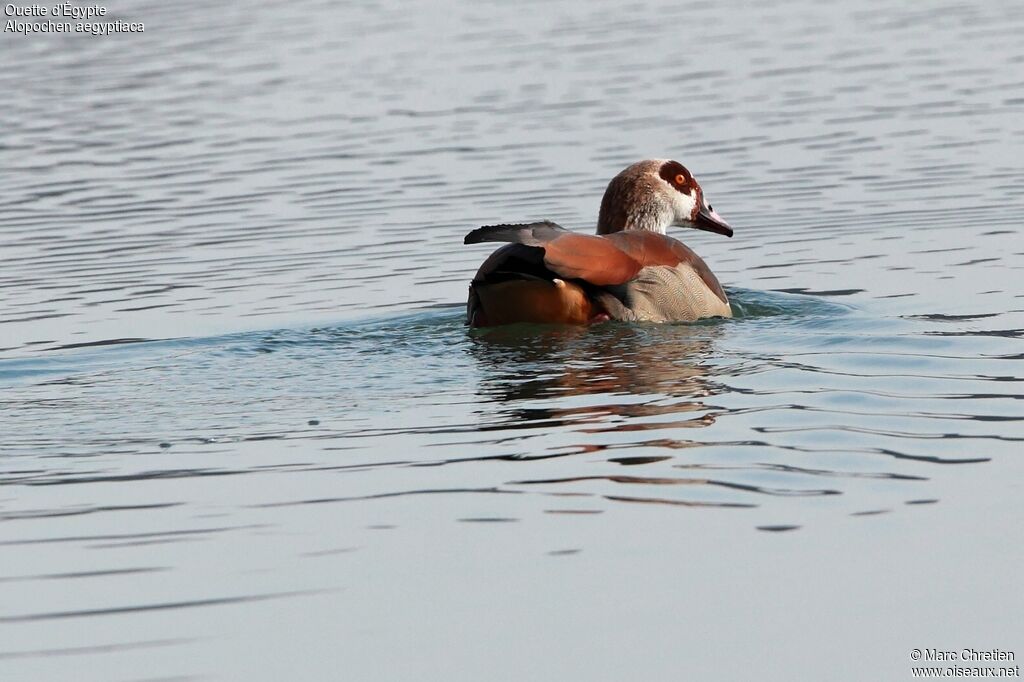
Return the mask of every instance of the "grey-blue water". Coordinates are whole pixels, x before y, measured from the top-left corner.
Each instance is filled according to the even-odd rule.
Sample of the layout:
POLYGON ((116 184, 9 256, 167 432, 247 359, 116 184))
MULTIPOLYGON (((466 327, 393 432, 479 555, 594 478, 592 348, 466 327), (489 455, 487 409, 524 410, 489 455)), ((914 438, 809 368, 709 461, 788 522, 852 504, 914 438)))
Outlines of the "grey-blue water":
POLYGON ((910 680, 913 649, 1024 651, 1021 529, 1024 470, 1024 7, 1018 2, 726 2, 166 3, 117 1, 108 15, 145 24, 145 34, 0 36, 0 680, 910 680), (629 162, 674 157, 691 169, 737 236, 673 231, 703 256, 729 290, 737 317, 688 325, 602 325, 591 328, 523 327, 471 332, 463 325, 466 284, 489 249, 460 242, 478 224, 546 218, 591 232, 604 183, 629 162))

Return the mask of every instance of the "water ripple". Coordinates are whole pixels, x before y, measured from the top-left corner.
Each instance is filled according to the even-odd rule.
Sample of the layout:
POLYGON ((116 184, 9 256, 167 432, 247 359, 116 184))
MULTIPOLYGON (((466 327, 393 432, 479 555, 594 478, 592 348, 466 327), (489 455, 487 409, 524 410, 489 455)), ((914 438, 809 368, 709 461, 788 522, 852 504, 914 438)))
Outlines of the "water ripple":
MULTIPOLYGON (((0 544, 6 551, 0 589, 6 679, 69 679, 59 661, 89 661, 73 674, 98 679, 270 679, 283 673, 252 652, 271 651, 295 679, 321 679, 341 662, 353 678, 379 676, 381 659, 432 670, 442 644, 468 654, 438 676, 488 676, 472 657, 500 640, 522 651, 523 677, 564 676, 563 662, 537 642, 560 642, 584 652, 570 677, 601 678, 623 629, 580 601, 619 604, 641 654, 622 678, 723 677, 720 658, 704 667, 662 655, 669 641, 745 633, 723 593, 796 627, 777 605, 799 602, 817 623, 843 612, 913 613, 930 583, 921 544, 970 527, 941 553, 979 604, 953 617, 929 594, 932 629, 954 622, 959 631, 1008 630, 1015 585, 1000 572, 1018 558, 986 534, 993 520, 1020 516, 1014 487, 1021 444, 1024 174, 1020 161, 1024 12, 1013 2, 901 4, 740 3, 564 3, 553 9, 506 3, 353 3, 167 4, 146 0, 116 8, 120 18, 147 23, 145 38, 82 39, 58 34, 4 37, 3 118, 0 251, 0 544), (677 157, 696 173, 713 204, 737 227, 734 240, 677 229, 727 286, 736 318, 688 325, 603 325, 585 330, 537 326, 469 332, 462 321, 467 282, 485 254, 461 243, 476 225, 545 218, 591 232, 607 179, 643 156, 677 157), (864 587, 899 580, 914 587, 901 593, 823 588, 820 567, 864 587), (465 627, 483 603, 497 617, 485 628, 465 627), (681 39, 681 27, 701 27, 699 50, 681 39), (737 566, 772 581, 733 580, 737 566), (394 606, 416 617, 395 628, 394 606)), ((812 637, 798 660, 810 670, 823 646, 812 637)), ((850 677, 888 679, 904 672, 848 669, 850 677)), ((766 680, 792 677, 760 662, 766 680)), ((845 633, 858 651, 878 646, 845 633)))

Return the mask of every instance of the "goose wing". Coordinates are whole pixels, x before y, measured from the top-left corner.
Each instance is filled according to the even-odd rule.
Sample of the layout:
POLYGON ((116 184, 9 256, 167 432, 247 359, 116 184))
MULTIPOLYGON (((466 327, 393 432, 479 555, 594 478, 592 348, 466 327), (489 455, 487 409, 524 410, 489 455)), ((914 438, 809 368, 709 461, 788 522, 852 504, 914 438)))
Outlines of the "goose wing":
MULTIPOLYGON (((537 249, 544 267, 562 279, 579 279, 596 286, 606 286, 625 283, 636 276, 643 264, 621 248, 618 244, 602 236, 581 234, 569 231, 549 221, 533 223, 484 226, 470 232, 464 239, 465 244, 488 242, 507 242, 537 249)), ((512 254, 526 254, 523 249, 510 249, 506 247, 493 254, 478 272, 477 279, 487 275, 499 266, 499 261, 512 254)))

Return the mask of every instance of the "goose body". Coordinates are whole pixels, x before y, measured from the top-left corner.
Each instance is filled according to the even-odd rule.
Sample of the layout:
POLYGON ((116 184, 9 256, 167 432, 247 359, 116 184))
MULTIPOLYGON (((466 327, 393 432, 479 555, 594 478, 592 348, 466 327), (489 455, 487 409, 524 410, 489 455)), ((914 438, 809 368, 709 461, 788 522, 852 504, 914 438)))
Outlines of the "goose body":
POLYGON ((732 229, 704 202, 703 193, 693 176, 677 161, 647 160, 628 167, 611 181, 602 200, 596 236, 576 233, 549 222, 487 226, 469 232, 464 243, 507 242, 484 261, 471 283, 467 308, 469 324, 478 328, 519 322, 589 324, 611 319, 629 321, 689 321, 712 316, 731 317, 729 301, 716 277, 700 257, 680 241, 663 234, 669 225, 693 227, 732 236, 732 229))

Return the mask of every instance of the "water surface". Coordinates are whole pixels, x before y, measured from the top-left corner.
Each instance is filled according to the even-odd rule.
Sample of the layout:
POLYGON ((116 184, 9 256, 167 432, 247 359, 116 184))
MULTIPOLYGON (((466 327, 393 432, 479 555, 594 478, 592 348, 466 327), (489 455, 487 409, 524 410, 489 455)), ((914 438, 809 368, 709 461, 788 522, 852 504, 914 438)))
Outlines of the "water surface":
POLYGON ((1022 655, 1020 547, 1024 305, 1024 173, 1019 162, 1024 128, 1024 11, 1012 1, 899 7, 879 1, 825 9, 814 3, 542 3, 531 9, 504 3, 263 3, 237 8, 139 2, 116 6, 125 21, 145 21, 146 33, 103 38, 2 35, 3 54, 0 155, 0 677, 6 680, 327 679, 910 679, 911 648, 1001 648, 1022 655), (679 233, 726 283, 737 317, 688 325, 603 325, 589 329, 529 326, 473 333, 464 326, 466 283, 489 249, 460 243, 477 224, 545 218, 590 231, 605 182, 632 160, 673 156, 693 170, 737 237, 679 233))

